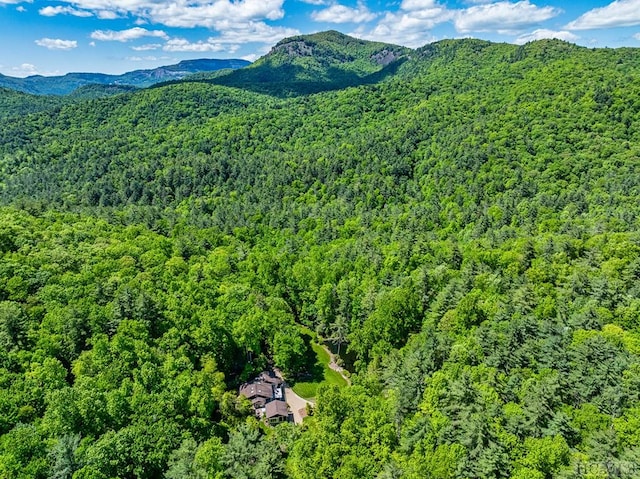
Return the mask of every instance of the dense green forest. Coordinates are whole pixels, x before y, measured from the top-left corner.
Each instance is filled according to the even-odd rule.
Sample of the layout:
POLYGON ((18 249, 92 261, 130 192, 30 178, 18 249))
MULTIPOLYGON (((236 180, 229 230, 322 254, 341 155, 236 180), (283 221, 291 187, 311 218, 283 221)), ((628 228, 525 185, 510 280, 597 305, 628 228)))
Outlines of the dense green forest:
POLYGON ((442 41, 415 50, 357 40, 332 32, 283 40, 267 56, 245 69, 101 98, 52 100, 0 91, 0 101, 14 109, 0 121, 0 477, 57 479, 202 478, 426 478, 595 479, 640 477, 640 87, 640 54, 634 49, 588 49, 551 39, 518 46, 467 39, 442 41), (276 365, 294 382, 311 353, 302 336, 309 329, 340 350, 353 385, 320 387, 313 412, 302 424, 269 427, 257 421, 236 387, 269 364, 276 365))
POLYGON ((25 115, 39 111, 48 110, 60 106, 64 103, 64 99, 59 97, 36 96, 0 87, 0 120, 17 116, 25 115))

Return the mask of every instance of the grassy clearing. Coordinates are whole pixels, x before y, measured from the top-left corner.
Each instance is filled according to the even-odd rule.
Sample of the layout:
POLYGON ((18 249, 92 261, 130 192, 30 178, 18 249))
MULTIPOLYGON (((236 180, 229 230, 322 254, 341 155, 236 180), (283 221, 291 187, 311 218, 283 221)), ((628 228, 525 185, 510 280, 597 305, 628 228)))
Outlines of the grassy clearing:
POLYGON ((318 387, 325 384, 343 387, 348 384, 340 374, 329 367, 330 359, 329 355, 313 338, 311 331, 304 328, 303 335, 306 341, 307 337, 315 357, 314 367, 311 368, 311 378, 295 382, 292 387, 293 391, 300 396, 306 399, 312 399, 316 396, 318 387))

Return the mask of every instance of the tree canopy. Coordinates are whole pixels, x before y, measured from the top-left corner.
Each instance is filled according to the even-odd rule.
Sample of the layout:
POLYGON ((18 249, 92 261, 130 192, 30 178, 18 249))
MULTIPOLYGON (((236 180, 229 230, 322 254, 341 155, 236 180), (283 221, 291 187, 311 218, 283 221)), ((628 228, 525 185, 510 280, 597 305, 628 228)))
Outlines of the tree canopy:
POLYGON ((640 459, 640 202, 640 132, 640 57, 635 49, 587 49, 552 39, 516 46, 468 39, 441 41, 416 50, 360 41, 330 32, 285 40, 251 69, 94 99, 49 100, 0 92, 0 100, 16 106, 0 124, 0 478, 130 479, 135 478, 532 478, 635 477, 640 459), (237 394, 238 385, 273 364, 292 380, 304 377, 310 351, 302 332, 310 330, 336 352, 351 374, 352 387, 320 386, 313 408, 301 427, 285 424, 271 428, 255 420, 250 404, 237 394), (285 82, 280 72, 299 69, 300 75, 285 82))

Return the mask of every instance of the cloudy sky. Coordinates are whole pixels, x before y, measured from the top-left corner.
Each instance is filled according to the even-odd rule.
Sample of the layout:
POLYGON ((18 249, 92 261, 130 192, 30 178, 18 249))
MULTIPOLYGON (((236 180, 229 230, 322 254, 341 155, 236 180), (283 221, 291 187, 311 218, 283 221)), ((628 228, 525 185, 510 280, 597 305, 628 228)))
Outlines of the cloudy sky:
POLYGON ((62 1, 36 0, 0 0, 0 73, 15 76, 63 74, 72 71, 117 73, 175 63, 188 58, 244 58, 252 60, 267 52, 274 43, 287 36, 333 29, 362 38, 416 47, 444 38, 473 37, 512 43, 523 43, 535 39, 553 37, 592 47, 640 46, 640 0, 593 1, 537 0, 506 1, 476 0, 140 0, 84 0, 62 1))

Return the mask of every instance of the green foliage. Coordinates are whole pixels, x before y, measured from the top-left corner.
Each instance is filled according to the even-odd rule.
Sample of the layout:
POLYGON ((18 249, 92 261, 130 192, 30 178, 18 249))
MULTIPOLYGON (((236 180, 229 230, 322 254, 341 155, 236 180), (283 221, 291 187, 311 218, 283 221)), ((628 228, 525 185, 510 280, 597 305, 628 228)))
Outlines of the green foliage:
POLYGON ((231 434, 222 459, 222 463, 225 467, 225 477, 244 479, 258 479, 262 478, 275 479, 283 476, 283 467, 279 448, 273 440, 261 440, 261 432, 255 425, 247 424, 240 427, 231 434))
POLYGON ((40 97, 0 87, 0 121, 12 117, 18 117, 32 113, 55 108, 65 103, 65 100, 55 97, 40 97))
POLYGON ((320 388, 317 400, 317 407, 300 439, 295 443, 290 462, 290 477, 301 478, 342 477, 346 478, 373 477, 389 459, 396 442, 395 430, 389 420, 388 407, 381 398, 371 397, 366 390, 358 387, 350 388, 339 388, 335 386, 325 386, 320 388))
POLYGON ((9 479, 38 479, 47 477, 48 467, 46 456, 46 446, 36 429, 33 425, 25 424, 19 424, 0 439, 0 476, 9 479))
POLYGON ((202 477, 207 477, 197 467, 195 463, 195 459, 197 447, 197 443, 192 438, 188 438, 183 441, 180 447, 169 456, 168 469, 164 476, 167 479, 178 479, 182 478, 189 479, 198 479, 202 477))
POLYGON ((273 357, 275 364, 287 375, 295 376, 303 371, 307 362, 307 359, 311 353, 298 328, 293 326, 283 328, 279 328, 275 333, 272 347, 273 351, 273 357))
POLYGON ((80 465, 76 457, 76 452, 80 443, 80 435, 67 435, 61 436, 51 450, 50 455, 51 466, 50 479, 72 479, 74 472, 78 470, 80 465))
POLYGON ((307 364, 305 370, 312 377, 306 378, 301 378, 292 385, 293 392, 306 399, 310 399, 315 398, 318 388, 325 385, 334 385, 338 387, 343 387, 347 385, 345 379, 336 371, 330 367, 330 362, 331 358, 325 349, 312 339, 310 343, 315 361, 312 365, 307 364))
POLYGON ((5 350, 10 351, 14 349, 23 348, 26 346, 27 334, 28 329, 27 318, 20 304, 12 301, 4 301, 0 303, 0 346, 5 350))
POLYGON ((144 478, 171 477, 416 478, 631 477, 639 458, 640 344, 640 250, 637 159, 640 145, 639 60, 636 50, 590 50, 554 40, 515 46, 471 40, 442 41, 410 52, 329 33, 281 41, 270 54, 247 71, 70 104, 45 112, 27 98, 25 114, 5 118, 0 126, 0 203, 0 263, 0 477, 144 478), (237 397, 237 386, 271 364, 311 389, 317 403, 301 427, 258 425, 249 401, 237 397), (328 344, 351 373, 352 387, 333 385, 320 344, 328 344), (290 83, 270 83, 265 74, 292 75, 290 83), (391 51, 407 57, 385 66, 380 63, 391 51))

